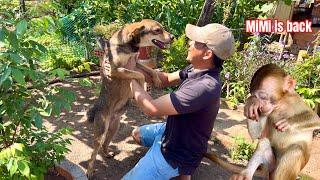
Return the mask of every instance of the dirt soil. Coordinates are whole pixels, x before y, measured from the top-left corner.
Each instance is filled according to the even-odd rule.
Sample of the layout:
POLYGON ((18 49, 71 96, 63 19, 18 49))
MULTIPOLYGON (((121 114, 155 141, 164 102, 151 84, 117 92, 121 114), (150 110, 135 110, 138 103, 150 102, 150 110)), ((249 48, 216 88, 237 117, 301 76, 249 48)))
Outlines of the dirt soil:
MULTIPOLYGON (((146 117, 136 106, 132 99, 126 107, 127 111, 122 117, 120 126, 118 131, 110 145, 110 150, 116 154, 113 158, 107 158, 103 157, 102 153, 98 154, 95 164, 95 173, 94 178, 99 180, 102 179, 119 179, 135 165, 148 149, 135 144, 131 136, 131 131, 136 127, 151 123, 162 122, 166 120, 162 118, 146 117)), ((74 131, 69 137, 73 139, 72 144, 68 147, 71 151, 66 155, 66 159, 71 162, 78 165, 85 172, 92 152, 93 138, 93 124, 86 122, 86 113, 89 108, 94 102, 97 97, 96 87, 81 87, 77 81, 67 83, 60 83, 55 86, 62 86, 76 93, 77 99, 73 104, 71 112, 62 112, 60 117, 48 119, 45 123, 50 131, 55 131, 64 127, 71 127, 74 131)), ((234 110, 224 109, 222 105, 215 123, 215 133, 212 135, 217 137, 218 141, 209 141, 211 151, 217 151, 222 159, 232 162, 228 154, 228 148, 231 148, 233 144, 233 137, 241 135, 249 139, 249 136, 246 127, 246 121, 241 110, 237 111, 234 110)), ((210 180, 208 179, 223 180, 228 179, 232 173, 203 158, 202 162, 191 179, 200 180, 210 180)), ((314 145, 309 162, 302 173, 309 176, 314 179, 320 179, 320 138, 315 138, 314 145)), ((158 97, 164 93, 162 90, 151 89, 151 96, 158 97)), ((95 77, 92 79, 99 84, 99 78, 95 77)))

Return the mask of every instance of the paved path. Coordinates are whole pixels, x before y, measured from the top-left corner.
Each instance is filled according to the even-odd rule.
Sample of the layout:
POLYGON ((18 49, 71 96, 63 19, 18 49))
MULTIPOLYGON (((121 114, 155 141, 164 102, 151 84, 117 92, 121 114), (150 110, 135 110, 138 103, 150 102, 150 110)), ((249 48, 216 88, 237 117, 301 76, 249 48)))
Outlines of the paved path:
MULTIPOLYGON (((114 158, 108 159, 98 155, 95 166, 96 170, 95 179, 118 179, 135 165, 140 158, 146 153, 147 149, 136 144, 130 136, 131 132, 135 127, 150 123, 163 122, 163 118, 149 118, 143 115, 131 101, 127 107, 127 112, 122 116, 120 128, 110 146, 111 151, 115 152, 114 158)), ((78 98, 73 104, 71 112, 63 112, 59 119, 51 119, 46 122, 47 127, 52 131, 68 126, 74 129, 73 134, 70 136, 73 140, 70 147, 71 152, 66 155, 67 160, 79 166, 85 172, 92 152, 93 125, 86 122, 85 114, 89 107, 93 103, 96 98, 96 94, 94 88, 87 88, 81 87, 76 83, 70 83, 61 85, 75 92, 78 98)), ((225 109, 221 109, 215 123, 215 130, 219 133, 218 138, 223 140, 223 144, 213 144, 210 140, 211 150, 218 150, 222 158, 228 159, 228 153, 227 148, 231 147, 233 141, 232 137, 241 135, 248 138, 249 136, 246 129, 245 119, 241 112, 225 109)), ((194 174, 192 179, 199 180, 220 180, 228 179, 231 173, 204 159, 201 165, 194 174)), ((303 173, 307 174, 315 179, 320 179, 320 162, 320 140, 315 141, 315 148, 313 148, 311 158, 303 173)), ((157 97, 163 91, 153 91, 152 96, 157 97)))

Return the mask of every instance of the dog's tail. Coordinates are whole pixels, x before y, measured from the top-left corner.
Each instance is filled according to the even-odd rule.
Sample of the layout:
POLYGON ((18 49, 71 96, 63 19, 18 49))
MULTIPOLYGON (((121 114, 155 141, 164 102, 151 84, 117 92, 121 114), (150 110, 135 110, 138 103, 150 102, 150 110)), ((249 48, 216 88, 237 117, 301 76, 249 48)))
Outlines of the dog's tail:
POLYGON ((96 103, 87 111, 87 120, 91 123, 95 122, 94 121, 95 115, 98 109, 96 103))
MULTIPOLYGON (((223 160, 219 158, 216 154, 217 153, 212 152, 208 152, 204 154, 204 158, 205 157, 209 159, 223 168, 228 170, 234 173, 240 174, 245 168, 235 165, 234 165, 223 160)), ((262 170, 258 169, 255 173, 254 175, 256 176, 263 177, 265 176, 265 174, 262 170)))

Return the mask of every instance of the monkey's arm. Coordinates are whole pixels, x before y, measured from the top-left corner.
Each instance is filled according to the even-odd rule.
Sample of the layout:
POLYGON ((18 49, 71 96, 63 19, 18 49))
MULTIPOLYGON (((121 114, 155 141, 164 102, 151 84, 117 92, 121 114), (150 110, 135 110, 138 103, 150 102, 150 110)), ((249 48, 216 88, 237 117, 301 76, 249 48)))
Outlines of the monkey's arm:
POLYGON ((288 117, 288 121, 291 126, 291 129, 295 130, 304 131, 311 131, 315 130, 320 129, 320 121, 318 116, 312 111, 306 111, 289 118, 288 117))
POLYGON ((249 133, 252 139, 257 139, 263 137, 266 129, 267 121, 268 118, 265 116, 260 116, 258 121, 251 120, 247 120, 247 125, 249 133))
POLYGON ((259 99, 254 95, 249 96, 246 100, 246 101, 244 109, 244 115, 248 118, 252 120, 259 120, 260 116, 259 118, 259 111, 258 111, 260 104, 259 99))

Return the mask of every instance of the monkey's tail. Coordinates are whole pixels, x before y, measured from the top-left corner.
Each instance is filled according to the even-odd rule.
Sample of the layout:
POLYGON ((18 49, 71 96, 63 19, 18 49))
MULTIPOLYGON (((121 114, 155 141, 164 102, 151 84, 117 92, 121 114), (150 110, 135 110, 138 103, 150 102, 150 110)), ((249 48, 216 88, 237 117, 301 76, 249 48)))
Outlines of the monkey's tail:
MULTIPOLYGON (((240 174, 245 168, 235 165, 234 165, 223 160, 219 158, 216 154, 217 153, 212 152, 208 152, 204 154, 204 158, 205 157, 209 159, 215 163, 216 163, 223 168, 228 170, 234 173, 240 174)), ((262 170, 258 169, 256 171, 254 175, 256 176, 263 177, 265 176, 265 174, 262 170)))

